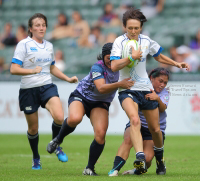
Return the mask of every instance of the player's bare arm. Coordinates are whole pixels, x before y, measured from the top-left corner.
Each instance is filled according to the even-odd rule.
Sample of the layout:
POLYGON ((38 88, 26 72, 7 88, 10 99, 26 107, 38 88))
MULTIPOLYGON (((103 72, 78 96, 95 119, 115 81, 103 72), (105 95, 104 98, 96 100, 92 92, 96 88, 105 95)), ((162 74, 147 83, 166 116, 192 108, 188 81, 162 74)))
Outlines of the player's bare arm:
POLYGON ((40 73, 42 71, 42 67, 38 66, 37 66, 33 69, 27 69, 21 68, 19 64, 12 63, 10 69, 10 73, 13 75, 28 75, 40 73))
POLYGON ((106 94, 115 90, 118 88, 130 89, 134 84, 134 81, 129 80, 132 78, 127 78, 119 82, 114 83, 110 84, 106 84, 105 79, 101 78, 103 79, 100 79, 94 80, 94 85, 95 83, 96 87, 101 94, 106 94))

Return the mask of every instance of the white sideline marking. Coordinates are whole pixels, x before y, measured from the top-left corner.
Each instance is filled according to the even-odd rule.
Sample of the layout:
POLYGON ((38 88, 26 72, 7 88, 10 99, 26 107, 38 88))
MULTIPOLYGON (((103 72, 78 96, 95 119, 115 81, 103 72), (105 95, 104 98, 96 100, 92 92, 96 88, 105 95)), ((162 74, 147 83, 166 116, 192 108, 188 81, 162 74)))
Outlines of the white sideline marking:
MULTIPOLYGON (((5 154, 2 156, 7 156, 11 157, 9 156, 20 157, 33 157, 33 155, 29 154, 31 155, 27 154, 28 155, 24 154, 5 154)), ((53 156, 47 155, 40 155, 41 157, 46 158, 54 158, 55 154, 54 156, 52 155, 53 156)))

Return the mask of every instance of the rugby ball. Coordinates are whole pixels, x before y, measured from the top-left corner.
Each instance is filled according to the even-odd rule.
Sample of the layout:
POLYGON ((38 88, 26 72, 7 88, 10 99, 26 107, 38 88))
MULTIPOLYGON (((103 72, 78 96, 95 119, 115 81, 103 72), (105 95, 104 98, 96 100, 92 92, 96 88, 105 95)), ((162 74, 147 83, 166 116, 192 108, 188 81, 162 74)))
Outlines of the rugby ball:
MULTIPOLYGON (((132 48, 133 46, 135 50, 138 50, 139 46, 137 41, 135 40, 129 40, 125 45, 123 49, 122 56, 122 58, 125 58, 129 56, 129 55, 132 56, 132 48)), ((128 66, 127 64, 127 67, 132 68, 137 66, 139 62, 139 60, 137 59, 133 61, 132 60, 128 66)))

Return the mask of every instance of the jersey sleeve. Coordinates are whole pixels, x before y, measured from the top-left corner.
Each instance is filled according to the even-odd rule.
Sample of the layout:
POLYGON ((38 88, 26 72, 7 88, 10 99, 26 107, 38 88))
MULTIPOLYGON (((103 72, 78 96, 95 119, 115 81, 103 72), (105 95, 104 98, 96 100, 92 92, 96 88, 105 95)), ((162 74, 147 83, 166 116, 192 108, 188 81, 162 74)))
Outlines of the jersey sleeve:
POLYGON ((17 45, 17 47, 16 47, 12 61, 12 63, 16 63, 17 64, 22 65, 26 55, 26 48, 24 43, 23 42, 19 42, 17 45))
POLYGON ((92 79, 95 80, 99 79, 104 78, 104 72, 103 67, 99 66, 101 65, 96 65, 96 64, 92 66, 91 71, 92 75, 92 79))
POLYGON ((117 60, 121 58, 122 54, 122 45, 120 41, 119 40, 121 39, 117 38, 114 42, 112 48, 110 57, 110 61, 115 60, 117 60))
POLYGON ((164 91, 166 92, 160 96, 161 101, 167 106, 168 106, 169 100, 170 99, 169 92, 168 91, 164 91))
POLYGON ((56 61, 55 63, 55 58, 53 45, 52 43, 52 61, 51 65, 55 65, 56 61))
POLYGON ((163 50, 163 49, 158 43, 153 40, 150 39, 150 50, 149 54, 154 57, 157 57, 159 54, 160 56, 160 54, 163 50))

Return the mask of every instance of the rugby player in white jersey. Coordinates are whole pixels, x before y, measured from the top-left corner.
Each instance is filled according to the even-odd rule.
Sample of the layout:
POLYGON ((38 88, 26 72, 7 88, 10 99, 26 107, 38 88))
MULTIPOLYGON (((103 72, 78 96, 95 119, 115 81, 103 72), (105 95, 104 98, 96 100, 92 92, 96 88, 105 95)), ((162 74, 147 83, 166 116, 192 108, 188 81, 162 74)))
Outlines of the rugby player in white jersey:
MULTIPOLYGON (((160 120, 159 118, 160 127, 163 137, 163 141, 165 137, 166 121, 166 119, 167 115, 165 109, 166 111, 169 101, 169 93, 166 88, 165 88, 168 82, 169 78, 169 73, 167 69, 159 67, 155 69, 150 72, 149 77, 152 83, 154 90, 154 92, 152 89, 152 93, 146 94, 145 98, 148 99, 157 101, 159 104, 159 114, 160 120)), ((129 156, 130 151, 132 147, 132 144, 130 136, 130 120, 126 125, 125 131, 124 134, 124 139, 118 150, 113 166, 113 168, 110 172, 109 176, 118 176, 118 173, 125 163, 129 156), (123 162, 119 162, 119 160, 123 160, 123 162)), ((139 111, 139 115, 141 122, 141 131, 143 142, 143 147, 145 155, 147 168, 151 166, 152 159, 154 158, 154 148, 153 150, 154 144, 152 138, 152 136, 148 128, 147 122, 144 116, 140 110, 139 111)), ((123 175, 129 174, 133 175, 134 174, 140 174, 137 169, 133 169, 124 172, 123 175)), ((165 172, 159 172, 159 174, 165 174, 165 172)))
POLYGON ((163 157, 163 151, 164 151, 162 135, 159 124, 158 103, 157 101, 149 100, 145 100, 145 95, 151 93, 150 91, 153 87, 148 77, 146 70, 146 56, 149 54, 154 57, 155 60, 162 63, 178 67, 179 68, 185 68, 189 70, 188 64, 183 62, 179 63, 174 61, 161 53, 163 48, 156 42, 152 40, 147 36, 140 34, 142 29, 143 23, 147 21, 146 18, 140 10, 135 10, 131 8, 125 12, 122 19, 123 23, 126 33, 120 36, 114 41, 112 49, 110 58, 111 62, 111 67, 112 71, 120 71, 120 76, 119 81, 125 78, 131 77, 135 83, 130 90, 123 89, 119 89, 119 100, 130 121, 130 134, 133 146, 136 152, 136 159, 134 162, 134 167, 141 173, 145 173, 147 170, 144 152, 143 151, 143 144, 142 137, 140 131, 140 120, 138 114, 138 108, 142 111, 147 121, 149 130, 150 130, 155 145, 154 150, 157 163, 157 167, 156 174, 166 173, 166 169, 163 157), (125 45, 131 39, 136 40, 140 46, 138 50, 134 50, 132 47, 132 56, 122 58, 122 52, 125 45), (128 68, 127 65, 132 61, 137 60, 135 59, 140 59, 140 61, 136 67, 128 68))
MULTIPOLYGON (((53 44, 43 39, 46 32, 47 24, 47 18, 43 14, 37 13, 30 18, 28 22, 28 32, 29 36, 25 39, 19 42, 16 48, 12 62, 10 70, 11 74, 16 75, 22 75, 19 94, 19 98, 20 110, 24 112, 28 125, 28 129, 27 134, 31 149, 33 153, 32 169, 36 170, 41 169, 40 154, 39 156, 38 147, 39 138, 38 129, 38 109, 40 106, 47 109, 50 113, 54 120, 52 124, 52 137, 55 138, 58 134, 60 130, 62 124, 64 120, 64 114, 61 103, 58 93, 56 85, 52 83, 52 79, 51 74, 58 78, 68 82, 73 83, 77 82, 78 80, 76 76, 69 78, 58 69, 55 65, 53 49, 53 44)), ((68 160, 67 155, 63 152, 61 147, 56 148, 56 154, 61 162, 65 162, 68 160)))

